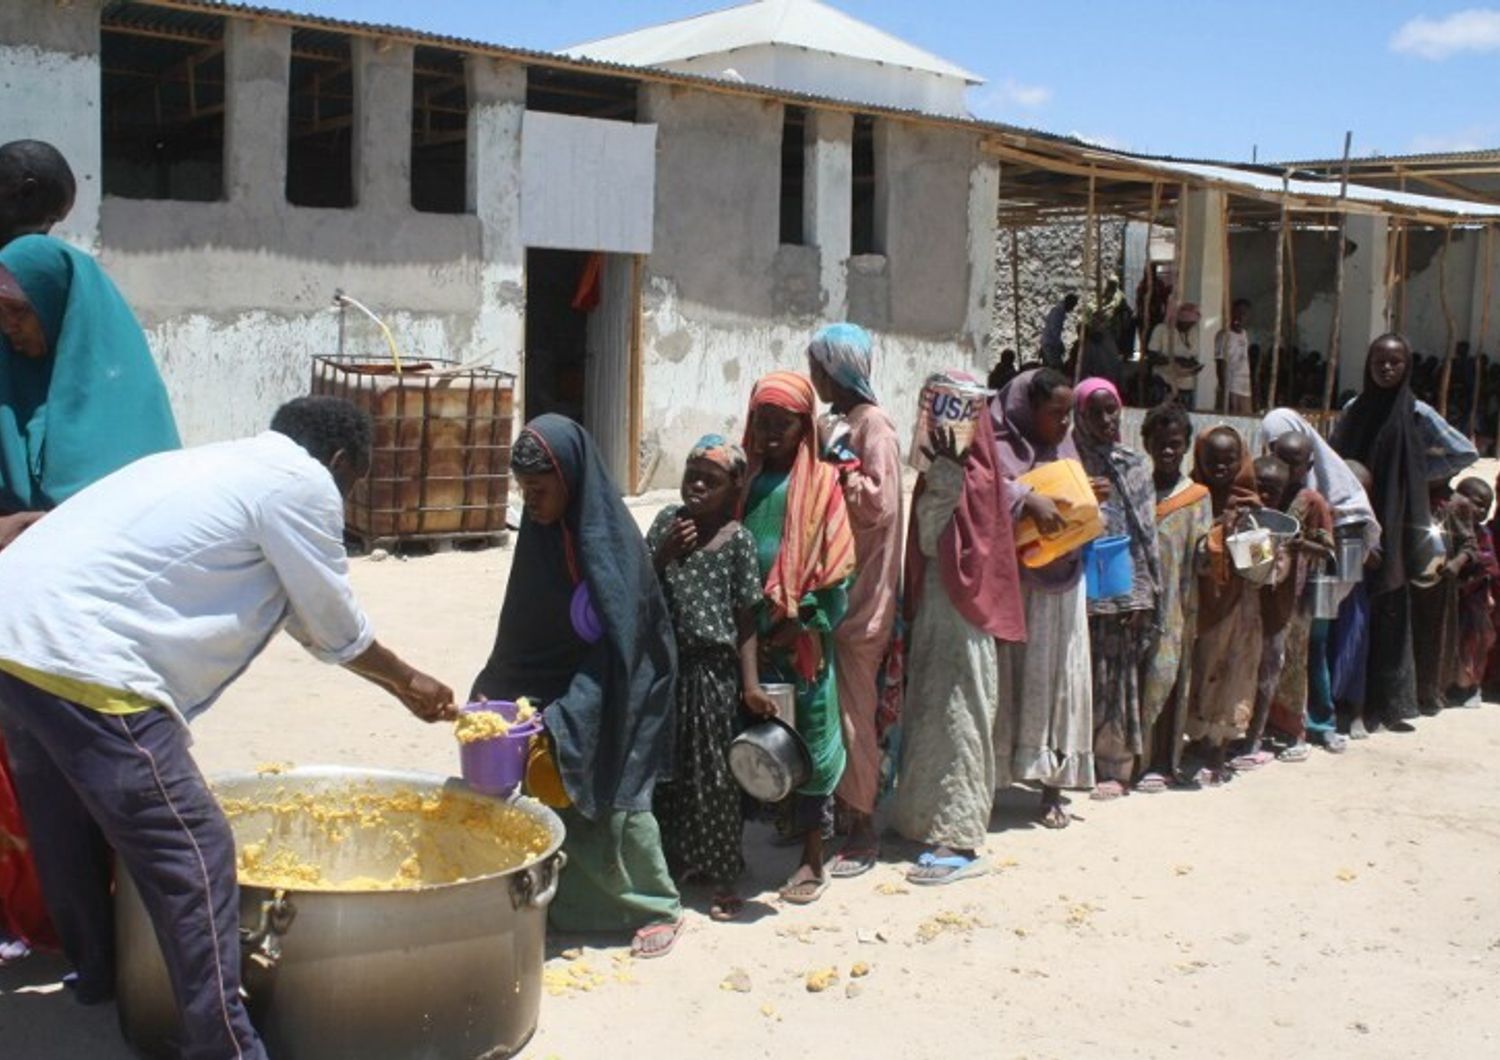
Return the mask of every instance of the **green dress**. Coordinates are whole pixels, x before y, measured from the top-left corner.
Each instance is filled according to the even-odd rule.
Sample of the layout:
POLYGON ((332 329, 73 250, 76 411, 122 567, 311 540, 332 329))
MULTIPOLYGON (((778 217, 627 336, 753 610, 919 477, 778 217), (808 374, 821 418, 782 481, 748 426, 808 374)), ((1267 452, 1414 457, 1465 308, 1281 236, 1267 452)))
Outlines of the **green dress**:
MULTIPOLYGON (((813 768, 811 778, 796 794, 823 798, 832 795, 844 771, 846 759, 835 673, 833 631, 846 613, 848 578, 836 585, 807 594, 801 601, 800 627, 820 638, 823 664, 811 681, 801 679, 794 669, 789 653, 774 652, 770 667, 762 667, 761 681, 796 685, 796 728, 812 754, 813 768)), ((780 551, 785 518, 789 472, 761 472, 751 483, 744 522, 755 541, 762 583, 769 574, 780 551)), ((758 610, 758 631, 763 638, 770 632, 774 621, 763 598, 758 610)))

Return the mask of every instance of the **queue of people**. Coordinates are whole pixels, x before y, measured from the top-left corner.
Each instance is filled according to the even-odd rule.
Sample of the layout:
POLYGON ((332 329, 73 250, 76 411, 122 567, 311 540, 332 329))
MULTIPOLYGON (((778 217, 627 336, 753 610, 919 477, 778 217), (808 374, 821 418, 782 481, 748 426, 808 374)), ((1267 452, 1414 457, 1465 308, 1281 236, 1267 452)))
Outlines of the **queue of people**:
MULTIPOLYGON (((557 670, 547 719, 573 846, 620 812, 632 819, 605 829, 608 875, 590 870, 590 853, 563 877, 554 924, 605 927, 591 911, 614 910, 608 926, 634 930, 637 956, 661 956, 681 935, 681 888, 698 881, 710 887, 713 920, 741 915, 745 820, 763 814, 800 854, 779 895, 789 904, 816 903, 837 881, 867 873, 881 858, 879 820, 913 849, 906 879, 921 886, 947 885, 987 872, 986 844, 996 793, 1019 784, 1037 792, 1037 822, 1052 829, 1070 826, 1069 792, 1099 799, 1218 787, 1274 762, 1303 762, 1318 748, 1337 755, 1374 730, 1408 732, 1415 716, 1478 703, 1496 645, 1489 487, 1475 478, 1446 487, 1476 456, 1470 444, 1443 432, 1409 390, 1410 351, 1397 335, 1374 343, 1365 386, 1330 443, 1296 412, 1279 408, 1263 418, 1263 454, 1227 424, 1195 434, 1187 410, 1172 400, 1149 412, 1140 453, 1122 439, 1122 395, 1104 378, 1073 383, 1050 367, 1023 371, 985 402, 971 441, 944 427, 931 432, 906 516, 896 435, 872 384, 873 342, 859 327, 839 323, 809 343, 807 373, 773 372, 752 387, 741 444, 709 435, 687 454, 681 502, 662 511, 641 544, 612 487, 592 507, 614 512, 607 556, 589 547, 592 444, 580 426, 549 417, 528 426, 514 448, 527 506, 517 560, 554 528, 547 574, 559 613, 581 578, 594 594, 630 604, 604 627, 632 631, 608 670, 576 661, 557 670), (795 724, 813 763, 805 784, 777 806, 751 806, 732 780, 727 749, 735 734, 778 710, 764 690, 771 682, 795 687, 795 724), (1105 534, 1128 543, 1130 580, 1106 596, 1089 589, 1084 545, 1031 565, 1018 559, 1017 540, 1064 531, 1067 515, 1035 473, 1074 460, 1086 476, 1105 534), (1234 546, 1248 516, 1261 510, 1287 516, 1267 574, 1249 577, 1234 546), (1313 612, 1312 585, 1334 571, 1341 539, 1359 542, 1365 574, 1343 584, 1337 619, 1313 612), (624 757, 608 767, 569 769, 579 739, 624 757), (654 795, 598 789, 637 768, 654 773, 654 795), (853 428, 833 443, 818 432, 818 396, 853 428), (624 594, 602 581, 629 556, 624 594), (663 659, 676 668, 676 693, 663 692, 663 659)), ((496 651, 514 658, 512 669, 475 687, 486 694, 539 687, 543 646, 569 642, 565 621, 546 633, 506 633, 504 617, 496 651)), ((505 613, 522 593, 530 615, 545 594, 528 576, 511 580, 505 613)), ((979 384, 949 371, 945 383, 979 384)))

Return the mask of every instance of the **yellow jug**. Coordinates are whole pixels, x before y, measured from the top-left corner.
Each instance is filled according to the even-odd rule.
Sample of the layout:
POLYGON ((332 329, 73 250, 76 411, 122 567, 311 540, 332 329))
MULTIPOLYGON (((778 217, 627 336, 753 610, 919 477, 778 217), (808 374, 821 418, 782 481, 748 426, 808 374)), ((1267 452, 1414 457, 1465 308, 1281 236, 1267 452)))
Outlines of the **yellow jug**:
POLYGON ((1016 479, 1054 501, 1066 523, 1063 530, 1051 536, 1042 534, 1031 517, 1023 514, 1014 527, 1015 540, 1021 564, 1030 568, 1040 568, 1074 551, 1103 534, 1104 530, 1097 501, 1084 468, 1076 459, 1061 459, 1040 466, 1016 479))
POLYGON ((562 782, 549 737, 544 733, 539 733, 531 738, 526 767, 525 784, 526 792, 553 809, 563 809, 571 806, 571 801, 562 782))

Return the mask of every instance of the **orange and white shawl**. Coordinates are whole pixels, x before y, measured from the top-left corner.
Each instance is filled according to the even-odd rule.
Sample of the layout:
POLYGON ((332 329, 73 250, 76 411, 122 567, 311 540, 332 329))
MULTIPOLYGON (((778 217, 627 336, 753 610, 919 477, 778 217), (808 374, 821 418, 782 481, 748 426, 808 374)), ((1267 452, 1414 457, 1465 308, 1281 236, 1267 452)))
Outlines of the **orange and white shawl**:
MULTIPOLYGON (((782 371, 762 377, 752 390, 749 413, 752 419, 757 408, 772 404, 804 419, 804 431, 790 472, 780 552, 766 580, 765 594, 777 618, 797 618, 802 599, 809 593, 836 585, 855 570, 854 539, 836 469, 819 459, 815 418, 816 396, 811 380, 800 374, 782 371)), ((750 462, 747 485, 761 469, 761 458, 754 448, 751 427, 747 421, 744 443, 750 462)))

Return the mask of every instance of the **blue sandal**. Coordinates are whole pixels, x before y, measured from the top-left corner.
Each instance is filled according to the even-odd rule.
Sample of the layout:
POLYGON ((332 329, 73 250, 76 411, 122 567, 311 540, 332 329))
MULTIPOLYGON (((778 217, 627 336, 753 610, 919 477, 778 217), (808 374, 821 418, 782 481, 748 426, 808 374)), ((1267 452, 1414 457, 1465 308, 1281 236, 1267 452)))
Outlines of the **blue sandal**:
POLYGON ((918 885, 945 885, 962 879, 985 874, 990 870, 988 860, 981 856, 969 857, 959 854, 939 856, 929 850, 918 857, 915 865, 906 875, 907 882, 918 885), (945 869, 950 870, 940 875, 918 875, 917 869, 945 869))

